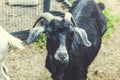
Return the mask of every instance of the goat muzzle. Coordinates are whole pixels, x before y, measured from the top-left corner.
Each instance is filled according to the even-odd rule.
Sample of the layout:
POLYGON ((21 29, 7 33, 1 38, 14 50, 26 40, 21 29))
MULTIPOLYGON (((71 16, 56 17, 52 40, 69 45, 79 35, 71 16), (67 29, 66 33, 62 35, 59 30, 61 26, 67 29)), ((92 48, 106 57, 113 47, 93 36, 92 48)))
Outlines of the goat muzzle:
POLYGON ((69 55, 66 53, 57 53, 57 55, 55 55, 55 59, 58 63, 63 64, 67 64, 69 61, 69 55))

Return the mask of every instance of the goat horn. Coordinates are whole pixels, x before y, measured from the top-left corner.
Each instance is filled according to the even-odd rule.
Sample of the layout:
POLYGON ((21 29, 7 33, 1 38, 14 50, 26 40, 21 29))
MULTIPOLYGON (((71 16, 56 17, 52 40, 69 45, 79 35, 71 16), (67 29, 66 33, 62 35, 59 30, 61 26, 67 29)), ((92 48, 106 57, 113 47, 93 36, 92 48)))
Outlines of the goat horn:
POLYGON ((41 14, 40 18, 42 18, 42 17, 46 19, 46 21, 47 19, 49 23, 52 19, 62 20, 62 18, 57 16, 54 16, 50 13, 46 12, 42 14, 41 14))
POLYGON ((42 19, 44 19, 48 21, 49 22, 54 19, 58 20, 62 20, 62 18, 57 16, 53 16, 51 13, 48 12, 42 13, 39 18, 35 23, 33 26, 34 28, 38 22, 42 19))
POLYGON ((65 19, 71 22, 71 20, 73 24, 76 28, 77 26, 77 25, 71 13, 67 12, 69 13, 66 13, 64 19, 65 19))

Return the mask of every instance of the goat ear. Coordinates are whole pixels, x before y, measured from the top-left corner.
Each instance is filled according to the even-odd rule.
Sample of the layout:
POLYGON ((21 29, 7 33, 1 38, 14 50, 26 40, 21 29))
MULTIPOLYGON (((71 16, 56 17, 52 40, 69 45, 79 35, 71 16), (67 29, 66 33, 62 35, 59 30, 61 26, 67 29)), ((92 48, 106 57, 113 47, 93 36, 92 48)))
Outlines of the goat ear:
POLYGON ((64 19, 68 20, 68 21, 72 22, 73 26, 74 25, 76 33, 77 31, 78 33, 82 39, 83 42, 85 46, 89 47, 93 44, 88 40, 88 37, 86 31, 84 29, 78 28, 76 23, 71 13, 66 13, 64 19))
POLYGON ((93 44, 88 40, 88 38, 87 34, 85 30, 77 27, 75 27, 75 31, 78 32, 78 33, 82 39, 83 42, 85 46, 89 47, 93 44))

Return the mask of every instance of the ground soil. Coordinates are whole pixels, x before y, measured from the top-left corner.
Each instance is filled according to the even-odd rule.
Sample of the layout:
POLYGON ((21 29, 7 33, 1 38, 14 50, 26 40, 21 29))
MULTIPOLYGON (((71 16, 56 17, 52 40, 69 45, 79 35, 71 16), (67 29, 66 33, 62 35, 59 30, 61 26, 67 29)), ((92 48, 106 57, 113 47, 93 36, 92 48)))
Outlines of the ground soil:
MULTIPOLYGON (((25 49, 23 50, 13 49, 10 48, 8 55, 6 57, 5 62, 9 70, 8 75, 11 79, 12 80, 51 80, 49 71, 45 68, 45 60, 47 53, 46 48, 40 49, 39 46, 35 43, 30 45, 25 45, 25 49)), ((88 76, 88 80, 120 80, 120 43, 120 36, 119 38, 120 31, 119 26, 120 28, 120 23, 119 23, 115 26, 114 30, 115 30, 113 34, 108 38, 104 38, 102 43, 101 49, 98 55, 90 66, 88 76)), ((33 22, 34 24, 35 19, 37 19, 39 15, 38 13, 34 14, 37 16, 33 16, 33 14, 27 14, 29 11, 30 10, 35 11, 39 9, 35 7, 31 9, 32 8, 23 8, 19 7, 18 9, 23 10, 22 12, 20 11, 16 13, 20 13, 16 15, 15 16, 16 12, 10 13, 9 12, 12 9, 16 9, 17 12, 17 8, 11 7, 9 9, 9 6, 5 4, 4 4, 6 0, 1 0, 0 6, 4 7, 4 9, 0 8, 1 13, 0 17, 1 17, 4 19, 0 19, 2 26, 8 26, 10 25, 5 21, 9 21, 13 23, 9 26, 15 26, 17 25, 13 25, 16 20, 18 21, 17 26, 32 26, 33 22), (28 16, 28 20, 26 17, 25 20, 27 21, 31 19, 32 17, 32 23, 28 22, 27 23, 23 21, 25 16, 22 16, 25 14, 23 13, 27 13, 24 15, 28 16), (7 12, 8 13, 10 14, 8 16, 7 12), (21 23, 22 25, 18 24, 21 23), (5 11, 8 10, 10 10, 9 11, 5 11), (12 17, 12 21, 11 19, 12 17), (27 10, 24 10, 25 9, 27 10), (2 23, 3 22, 5 23, 2 23)), ((120 4, 119 0, 115 4, 114 6, 113 4, 115 11, 115 13, 119 13, 120 11, 120 5, 117 4, 120 4)), ((116 2, 114 0, 112 1, 116 2)))

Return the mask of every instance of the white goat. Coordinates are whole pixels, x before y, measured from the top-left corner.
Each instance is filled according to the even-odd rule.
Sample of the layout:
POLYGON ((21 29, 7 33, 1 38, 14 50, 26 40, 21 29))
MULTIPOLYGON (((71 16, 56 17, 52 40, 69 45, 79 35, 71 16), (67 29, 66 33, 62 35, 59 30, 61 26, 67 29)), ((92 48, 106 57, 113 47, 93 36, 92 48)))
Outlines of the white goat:
POLYGON ((24 48, 22 44, 22 41, 20 39, 16 38, 10 34, 6 31, 0 26, 0 80, 10 80, 10 79, 6 74, 7 71, 8 73, 8 70, 4 63, 4 60, 7 53, 8 52, 9 44, 13 45, 13 46, 18 48, 19 49, 23 49, 24 48))

